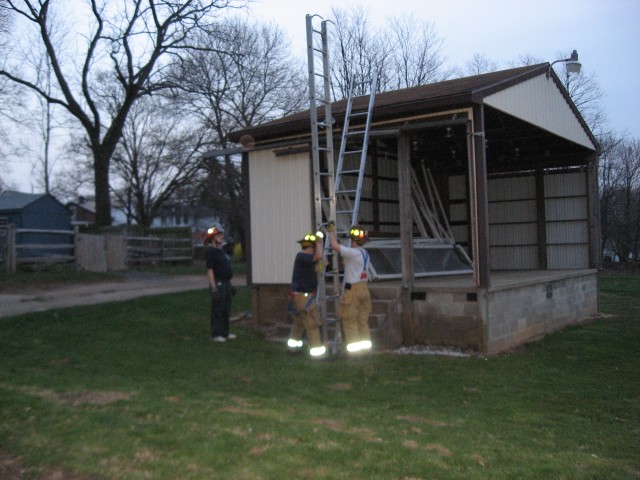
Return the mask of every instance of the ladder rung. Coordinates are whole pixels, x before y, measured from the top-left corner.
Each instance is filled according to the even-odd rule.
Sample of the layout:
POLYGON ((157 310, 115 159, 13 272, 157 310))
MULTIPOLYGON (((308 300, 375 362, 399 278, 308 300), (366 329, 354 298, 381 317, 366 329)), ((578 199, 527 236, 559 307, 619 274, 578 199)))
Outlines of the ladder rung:
POLYGON ((367 111, 363 111, 361 112, 353 112, 349 114, 349 118, 355 117, 359 117, 368 115, 369 112, 367 111))
POLYGON ((355 189, 349 189, 347 190, 339 190, 334 193, 337 195, 352 193, 356 193, 358 191, 355 189))
POLYGON ((355 130, 357 131, 352 131, 347 133, 347 136, 350 136, 363 135, 367 132, 363 130, 355 130))
POLYGON ((359 170, 344 170, 339 173, 343 174, 348 174, 359 173, 359 170))

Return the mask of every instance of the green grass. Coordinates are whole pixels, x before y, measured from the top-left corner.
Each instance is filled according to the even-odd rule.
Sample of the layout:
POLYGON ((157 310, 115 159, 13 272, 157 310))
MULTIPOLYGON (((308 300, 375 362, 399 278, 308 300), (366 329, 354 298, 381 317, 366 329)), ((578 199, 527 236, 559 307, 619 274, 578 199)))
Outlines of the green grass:
MULTIPOLYGON (((14 317, 0 321, 0 450, 20 460, 32 475, 62 467, 67 473, 103 479, 629 479, 640 478, 640 277, 615 275, 602 277, 602 310, 615 316, 582 326, 571 327, 508 354, 491 357, 402 356, 386 354, 316 363, 303 356, 287 356, 282 344, 266 341, 252 330, 235 327, 240 338, 219 345, 209 342, 208 295, 204 290, 91 307, 75 308, 14 317)), ((250 289, 242 287, 234 301, 237 312, 249 309, 250 289)))
MULTIPOLYGON (((14 274, 7 274, 4 269, 0 267, 0 291, 18 291, 26 287, 60 285, 75 283, 92 283, 104 281, 116 281, 128 272, 90 272, 78 270, 72 265, 64 264, 60 265, 51 265, 38 271, 19 271, 14 274)), ((205 275, 206 269, 204 260, 195 260, 191 265, 172 265, 139 267, 134 271, 162 275, 205 275)), ((246 271, 246 266, 244 262, 232 261, 232 267, 235 275, 243 275, 246 271)))

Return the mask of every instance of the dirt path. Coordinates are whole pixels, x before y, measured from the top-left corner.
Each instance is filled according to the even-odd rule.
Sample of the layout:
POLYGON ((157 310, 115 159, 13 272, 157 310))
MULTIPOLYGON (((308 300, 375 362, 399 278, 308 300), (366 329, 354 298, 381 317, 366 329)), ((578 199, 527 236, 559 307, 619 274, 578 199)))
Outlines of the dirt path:
MULTIPOLYGON (((0 319, 25 313, 43 311, 51 309, 127 300, 144 296, 153 295, 208 288, 206 275, 161 275, 141 273, 124 274, 120 279, 113 281, 84 284, 60 285, 42 289, 27 288, 20 292, 0 292, 0 319)), ((246 283, 244 277, 234 278, 234 284, 240 285, 246 283)))

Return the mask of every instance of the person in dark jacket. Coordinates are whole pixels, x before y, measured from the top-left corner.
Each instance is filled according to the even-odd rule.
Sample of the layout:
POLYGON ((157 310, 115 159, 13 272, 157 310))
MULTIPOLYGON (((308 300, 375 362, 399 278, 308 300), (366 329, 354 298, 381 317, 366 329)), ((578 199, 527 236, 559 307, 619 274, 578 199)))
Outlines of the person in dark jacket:
POLYGON ((224 244, 224 231, 220 226, 215 225, 208 229, 207 234, 204 240, 205 245, 209 245, 206 251, 206 261, 207 273, 211 295, 211 314, 210 318, 211 332, 211 339, 216 342, 223 342, 237 337, 229 331, 229 323, 231 308, 231 303, 234 289, 231 283, 233 275, 231 264, 229 259, 222 248, 224 244))

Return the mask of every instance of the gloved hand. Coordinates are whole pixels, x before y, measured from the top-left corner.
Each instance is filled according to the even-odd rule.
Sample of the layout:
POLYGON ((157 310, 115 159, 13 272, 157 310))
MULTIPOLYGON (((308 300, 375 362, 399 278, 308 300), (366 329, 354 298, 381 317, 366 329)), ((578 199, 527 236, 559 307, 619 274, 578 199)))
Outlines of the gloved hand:
POLYGON ((334 232, 335 232, 335 223, 333 222, 329 222, 327 225, 327 232, 331 233, 334 232))

